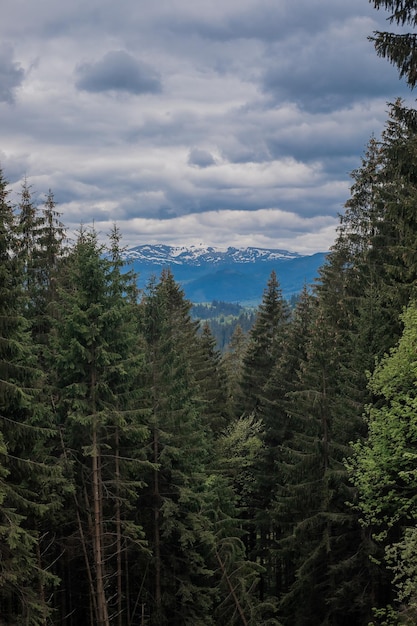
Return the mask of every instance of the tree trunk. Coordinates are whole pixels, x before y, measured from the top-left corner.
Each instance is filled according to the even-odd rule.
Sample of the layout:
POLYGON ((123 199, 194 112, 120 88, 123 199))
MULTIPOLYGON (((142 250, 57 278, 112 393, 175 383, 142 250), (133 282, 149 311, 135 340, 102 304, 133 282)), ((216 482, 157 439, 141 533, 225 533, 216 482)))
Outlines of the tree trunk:
MULTIPOLYGON (((91 377, 92 420, 92 480, 93 502, 93 512, 94 516, 93 525, 93 545, 96 582, 97 614, 97 626, 110 626, 108 615, 108 609, 105 595, 104 582, 103 545, 102 544, 102 505, 100 452, 98 438, 98 419, 96 413, 95 393, 96 383, 96 374, 93 366, 91 377)), ((94 361, 94 350, 93 352, 93 363, 94 361)))
MULTIPOLYGON (((159 472, 157 466, 154 471, 154 549, 155 571, 155 578, 154 582, 155 586, 155 603, 157 620, 159 619, 162 611, 161 586, 161 567, 160 544, 160 504, 159 481, 159 472)), ((155 425, 154 432, 154 439, 153 443, 154 447, 154 461, 156 467, 159 459, 159 446, 158 429, 155 425)))
POLYGON ((116 509, 115 513, 116 519, 116 564, 117 570, 116 574, 117 578, 117 626, 123 626, 122 611, 123 611, 122 594, 122 540, 121 517, 121 511, 120 500, 121 496, 120 491, 120 462, 119 439, 119 430, 116 426, 115 439, 115 467, 116 489, 116 509))

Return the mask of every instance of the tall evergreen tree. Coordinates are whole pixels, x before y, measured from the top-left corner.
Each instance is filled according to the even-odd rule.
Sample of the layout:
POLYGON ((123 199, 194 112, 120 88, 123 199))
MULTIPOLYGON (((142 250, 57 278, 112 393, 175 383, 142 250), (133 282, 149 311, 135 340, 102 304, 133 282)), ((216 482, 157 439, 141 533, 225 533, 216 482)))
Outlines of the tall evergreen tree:
MULTIPOLYGON (((113 233, 110 260, 98 243, 95 232, 81 231, 75 247, 67 259, 65 274, 60 285, 57 309, 55 355, 57 406, 63 437, 64 453, 72 467, 75 498, 67 534, 62 540, 67 558, 67 571, 83 570, 83 584, 89 591, 85 599, 67 607, 72 620, 104 626, 114 622, 114 614, 126 616, 128 607, 111 593, 110 580, 116 580, 118 592, 127 598, 127 586, 122 587, 122 557, 132 545, 141 546, 141 530, 132 507, 137 498, 141 480, 138 474, 138 460, 131 458, 134 447, 141 447, 144 430, 130 399, 135 399, 138 380, 137 341, 134 304, 129 297, 129 279, 121 273, 117 232, 113 233), (72 554, 70 546, 76 537, 83 551, 72 554)), ((64 581, 64 593, 71 598, 71 582, 64 581)))
POLYGON ((259 398, 273 368, 282 351, 285 329, 289 316, 288 306, 282 295, 275 271, 272 271, 260 305, 255 322, 249 334, 249 340, 244 358, 241 385, 241 397, 238 406, 238 412, 247 414, 257 409, 259 402, 259 398))
POLYGON ((47 604, 45 590, 50 578, 42 565, 36 528, 38 522, 52 506, 59 507, 60 497, 50 488, 54 472, 48 468, 44 447, 51 432, 47 427, 47 415, 39 401, 39 390, 43 375, 36 367, 28 325, 24 315, 26 304, 24 285, 24 274, 17 253, 17 229, 8 196, 7 183, 0 170, 0 408, 0 533, 2 542, 0 565, 0 612, 6 623, 26 624, 32 626, 45 624, 50 612, 47 604))
POLYGON ((228 393, 228 401, 229 411, 233 412, 237 404, 240 391, 240 381, 242 376, 244 357, 246 351, 247 337, 239 323, 237 324, 223 358, 223 362, 226 374, 226 378, 228 393))
POLYGON ((151 433, 149 444, 149 460, 155 467, 147 477, 148 486, 143 495, 143 506, 147 515, 145 522, 146 535, 154 554, 149 565, 148 594, 144 601, 150 613, 150 622, 153 626, 212 624, 213 590, 210 581, 213 571, 208 567, 211 541, 210 527, 204 511, 204 486, 206 478, 206 464, 210 454, 209 443, 199 411, 200 400, 194 372, 195 354, 200 352, 196 325, 190 318, 190 305, 169 271, 163 271, 159 283, 151 283, 142 303, 142 328, 146 340, 147 372, 144 384, 148 390, 147 407, 149 411, 149 426, 151 433))
MULTIPOLYGON (((216 438, 227 426, 230 420, 230 415, 228 410, 227 395, 227 385, 226 374, 219 350, 216 347, 216 342, 212 334, 208 323, 205 323, 198 337, 198 341, 197 346, 200 352, 200 363, 196 362, 194 369, 201 404, 200 409, 200 416, 202 420, 204 428, 216 438)), ((198 355, 198 351, 196 351, 196 358, 198 355)))
POLYGON ((271 372, 262 394, 259 415, 262 421, 262 439, 263 445, 256 475, 259 502, 256 518, 258 529, 259 557, 266 570, 262 580, 261 592, 263 596, 272 595, 278 597, 287 589, 291 578, 291 560, 284 550, 278 550, 278 542, 284 532, 275 519, 274 511, 277 496, 282 496, 282 489, 286 490, 288 466, 290 462, 286 454, 286 447, 291 444, 293 424, 288 412, 289 404, 289 395, 298 389, 300 369, 307 356, 307 346, 310 339, 312 317, 314 312, 315 298, 304 288, 289 323, 282 352, 271 372))
MULTIPOLYGON (((413 88, 417 82, 417 35, 413 32, 406 33, 402 32, 398 33, 383 31, 376 31, 371 39, 374 43, 378 55, 387 59, 398 68, 401 77, 405 77, 409 86, 413 88)), ((417 24, 416 9, 417 11, 417 4, 415 0, 369 0, 374 6, 377 9, 383 8, 390 11, 389 22, 401 27, 408 26, 415 28, 417 24)))

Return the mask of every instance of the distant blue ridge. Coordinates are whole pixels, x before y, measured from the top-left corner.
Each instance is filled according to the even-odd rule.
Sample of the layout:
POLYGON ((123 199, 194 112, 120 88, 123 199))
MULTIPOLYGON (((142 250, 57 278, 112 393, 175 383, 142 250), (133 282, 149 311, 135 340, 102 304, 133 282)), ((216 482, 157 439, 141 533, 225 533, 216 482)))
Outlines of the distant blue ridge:
POLYGON ((170 268, 176 281, 181 284, 187 299, 194 303, 212 302, 214 300, 239 303, 243 305, 256 305, 260 302, 270 274, 275 269, 284 298, 289 298, 303 289, 304 285, 312 285, 318 276, 320 267, 325 263, 326 253, 318 253, 311 255, 303 255, 282 250, 255 248, 238 249, 229 247, 226 251, 211 247, 197 247, 154 245, 142 245, 126 250, 125 255, 138 275, 138 284, 141 289, 145 288, 151 276, 159 277, 164 266, 170 268))

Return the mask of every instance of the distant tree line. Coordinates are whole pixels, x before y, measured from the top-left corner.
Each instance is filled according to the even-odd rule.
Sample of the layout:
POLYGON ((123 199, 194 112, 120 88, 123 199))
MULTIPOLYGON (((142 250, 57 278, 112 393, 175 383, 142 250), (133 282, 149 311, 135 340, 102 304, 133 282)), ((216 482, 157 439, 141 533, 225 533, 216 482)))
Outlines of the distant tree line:
POLYGON ((224 354, 238 326, 245 334, 249 332, 256 318, 256 312, 254 308, 245 307, 238 304, 214 300, 211 304, 193 304, 191 310, 191 316, 195 319, 199 319, 201 328, 207 325, 214 338, 217 349, 224 354))
MULTIPOLYGON (((210 303, 193 303, 191 310, 191 317, 199 320, 201 328, 207 324, 215 340, 217 349, 223 354, 227 349, 238 327, 246 334, 250 331, 256 319, 256 307, 243 306, 240 304, 214 300, 210 303)), ((291 310, 295 308, 300 298, 300 294, 292 294, 288 300, 288 304, 291 310)))

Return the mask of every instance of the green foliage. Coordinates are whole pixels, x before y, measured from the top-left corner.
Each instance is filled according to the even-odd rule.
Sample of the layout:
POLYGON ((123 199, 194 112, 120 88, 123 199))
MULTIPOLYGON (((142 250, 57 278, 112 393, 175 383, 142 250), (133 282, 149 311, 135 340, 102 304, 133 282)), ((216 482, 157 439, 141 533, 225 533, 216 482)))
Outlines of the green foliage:
MULTIPOLYGON (((387 59, 398 68, 400 77, 405 77, 410 87, 415 87, 417 80, 417 35, 414 33, 405 33, 381 32, 377 31, 371 39, 374 43, 378 55, 387 59)), ((416 4, 415 0, 368 0, 378 9, 382 7, 390 12, 389 22, 403 27, 409 25, 415 28, 417 22, 416 17, 416 4)))
POLYGON ((227 350, 235 332, 238 327, 246 333, 251 329, 255 320, 255 313, 254 309, 241 306, 237 304, 214 301, 210 304, 195 304, 192 306, 191 313, 193 317, 199 319, 204 326, 207 323, 216 342, 217 349, 223 353, 227 350))
POLYGON ((415 417, 417 404, 416 388, 417 372, 416 350, 417 346, 417 307, 413 302, 402 315, 404 330, 397 346, 379 362, 368 382, 373 395, 373 403, 368 405, 366 411, 369 433, 367 439, 354 444, 354 455, 348 463, 350 474, 359 494, 358 504, 364 523, 372 528, 375 539, 385 545, 387 562, 394 575, 393 581, 400 618, 399 623, 412 623, 415 616, 415 591, 417 583, 416 574, 411 558, 415 549, 415 539, 414 526, 417 520, 416 497, 417 422, 415 417))
POLYGON ((367 406, 367 416, 369 433, 367 440, 354 444, 355 456, 350 465, 360 496, 360 507, 366 521, 372 525, 377 524, 381 532, 380 538, 385 538, 392 527, 401 521, 415 518, 415 508, 414 485, 417 477, 415 467, 416 454, 413 449, 417 436, 417 422, 415 418, 417 362, 415 355, 417 344, 417 310, 414 304, 410 306, 403 315, 404 331, 397 347, 391 350, 377 366, 369 382, 369 386, 377 401, 367 406))
POLYGON ((283 297, 275 272, 272 272, 266 287, 261 305, 260 304, 255 322, 249 334, 249 339, 243 361, 241 385, 241 396, 237 406, 237 413, 241 414, 244 412, 249 413, 258 407, 263 387, 267 381, 276 361, 280 356, 284 342, 285 330, 289 317, 289 308, 283 297))
MULTIPOLYGON (((371 139, 359 168, 352 173, 353 183, 336 239, 312 293, 306 288, 289 309, 273 272, 254 320, 235 306, 219 302, 198 311, 211 325, 192 320, 190 303, 167 269, 139 298, 135 274, 125 267, 118 228, 113 227, 108 246, 99 245, 96 232, 83 229, 69 250, 51 191, 41 212, 33 203, 29 183, 24 183, 16 216, 8 203, 6 183, 0 175, 0 532, 3 548, 0 563, 0 602, 5 621, 37 626, 52 620, 72 626, 88 622, 119 626, 141 620, 150 626, 319 625, 408 624, 416 622, 416 561, 417 319, 416 292, 417 113, 399 100, 392 105, 381 140, 371 139)), ((393 22, 414 24, 414 2, 373 2, 393 11, 393 22)), ((414 80, 406 56, 382 36, 380 52, 401 66, 410 83, 414 80)))

